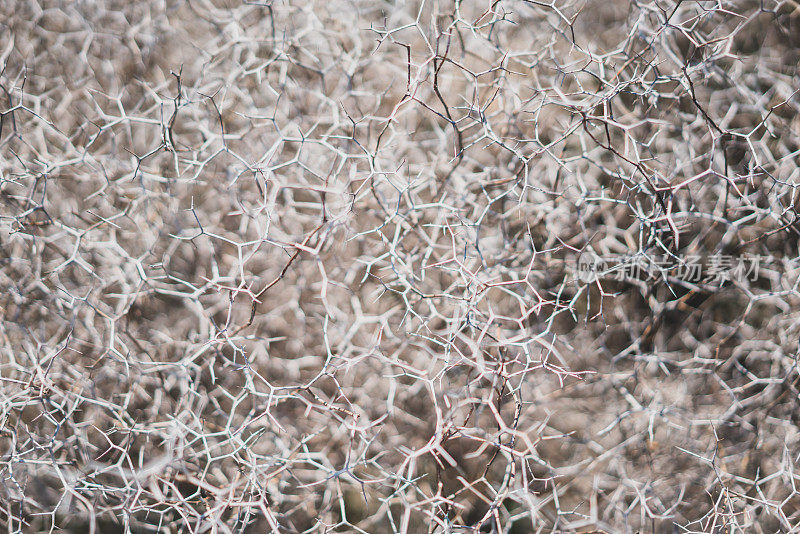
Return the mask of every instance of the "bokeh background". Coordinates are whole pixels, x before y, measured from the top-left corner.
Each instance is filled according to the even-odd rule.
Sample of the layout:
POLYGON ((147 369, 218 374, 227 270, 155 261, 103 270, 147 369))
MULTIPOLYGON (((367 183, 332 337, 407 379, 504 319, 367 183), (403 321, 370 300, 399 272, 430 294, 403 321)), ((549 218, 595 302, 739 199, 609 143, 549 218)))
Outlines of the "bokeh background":
POLYGON ((798 369, 798 156, 800 152, 800 7, 795 0, 679 1, 217 1, 3 1, 0 6, 0 523, 10 532, 504 532, 790 532, 800 528, 798 369), (769 255, 755 276, 688 283, 669 269, 650 280, 581 279, 576 268, 580 254, 656 256, 769 255))

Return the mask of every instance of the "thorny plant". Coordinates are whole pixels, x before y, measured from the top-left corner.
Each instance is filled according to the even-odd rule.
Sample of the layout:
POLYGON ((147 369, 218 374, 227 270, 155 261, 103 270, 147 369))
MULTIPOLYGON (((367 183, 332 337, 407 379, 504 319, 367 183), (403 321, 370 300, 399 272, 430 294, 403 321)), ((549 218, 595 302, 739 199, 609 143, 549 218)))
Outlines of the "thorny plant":
POLYGON ((798 366, 798 156, 800 152, 800 7, 795 0, 329 1, 156 0, 83 2, 7 0, 0 7, 0 520, 8 532, 589 532, 788 532, 800 529, 798 366), (574 266, 583 253, 662 255, 762 254, 776 259, 757 279, 690 284, 666 271, 657 281, 580 280, 574 266))

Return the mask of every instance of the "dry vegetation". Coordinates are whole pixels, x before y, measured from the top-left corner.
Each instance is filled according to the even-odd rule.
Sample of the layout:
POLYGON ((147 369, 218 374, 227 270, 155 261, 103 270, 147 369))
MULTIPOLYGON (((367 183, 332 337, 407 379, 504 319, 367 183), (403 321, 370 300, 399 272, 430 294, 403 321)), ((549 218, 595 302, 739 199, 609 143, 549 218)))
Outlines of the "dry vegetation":
POLYGON ((9 532, 429 532, 787 532, 800 530, 799 282, 800 7, 795 0, 304 1, 165 0, 105 1, 5 0, 0 5, 0 523, 9 532), (575 273, 579 253, 655 256, 771 255, 755 277, 691 284, 667 270, 651 281, 583 280, 575 273))

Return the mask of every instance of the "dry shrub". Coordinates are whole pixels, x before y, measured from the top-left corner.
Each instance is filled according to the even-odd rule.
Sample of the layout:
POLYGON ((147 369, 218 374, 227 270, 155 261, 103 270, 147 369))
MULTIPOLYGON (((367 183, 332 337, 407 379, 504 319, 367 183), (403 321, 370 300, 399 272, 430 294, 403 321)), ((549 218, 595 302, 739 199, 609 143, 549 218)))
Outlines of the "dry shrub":
POLYGON ((14 0, 0 4, 0 519, 9 532, 498 532, 789 532, 800 528, 798 477, 798 212, 800 9, 796 1, 414 1, 246 2, 230 1, 50 2, 14 0), (576 269, 579 254, 712 257, 716 254, 771 256, 756 276, 694 284, 665 272, 651 280, 584 279, 576 269))

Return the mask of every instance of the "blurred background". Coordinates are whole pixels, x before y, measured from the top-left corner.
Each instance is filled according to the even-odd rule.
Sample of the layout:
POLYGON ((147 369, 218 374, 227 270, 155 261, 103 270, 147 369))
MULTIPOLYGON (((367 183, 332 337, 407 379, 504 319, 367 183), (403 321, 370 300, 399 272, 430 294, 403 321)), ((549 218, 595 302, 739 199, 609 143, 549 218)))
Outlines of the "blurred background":
POLYGON ((0 1, 0 522, 10 532, 504 532, 790 532, 800 528, 798 405, 798 155, 800 151, 800 5, 788 1, 289 1, 145 0, 137 2, 0 1), (770 256, 753 276, 687 282, 672 266, 642 279, 579 276, 581 254, 671 258, 673 266, 689 258, 770 256))

